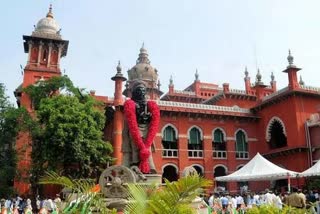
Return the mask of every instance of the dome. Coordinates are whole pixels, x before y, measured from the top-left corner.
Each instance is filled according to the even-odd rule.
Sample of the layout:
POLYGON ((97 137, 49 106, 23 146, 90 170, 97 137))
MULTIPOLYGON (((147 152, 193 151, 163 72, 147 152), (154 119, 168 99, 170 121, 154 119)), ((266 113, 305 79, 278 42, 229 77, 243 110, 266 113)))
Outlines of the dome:
POLYGON ((61 39, 60 32, 60 28, 53 16, 52 10, 52 6, 50 5, 49 11, 46 16, 45 18, 40 19, 35 27, 35 29, 33 33, 32 34, 33 36, 44 37, 56 38, 61 39))
POLYGON ((140 48, 140 53, 135 66, 134 66, 129 70, 128 71, 128 75, 129 81, 138 79, 142 80, 157 81, 158 78, 157 69, 153 68, 150 64, 150 60, 148 58, 148 54, 146 49, 145 49, 143 45, 141 49, 140 48))

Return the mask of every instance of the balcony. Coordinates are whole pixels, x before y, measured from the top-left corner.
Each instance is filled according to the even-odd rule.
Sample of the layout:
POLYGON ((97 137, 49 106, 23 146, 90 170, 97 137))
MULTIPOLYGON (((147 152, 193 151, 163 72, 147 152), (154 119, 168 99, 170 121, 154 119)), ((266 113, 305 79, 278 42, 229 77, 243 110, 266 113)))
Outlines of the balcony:
POLYGON ((188 157, 193 158, 203 158, 203 150, 188 150, 188 157))
POLYGON ((162 157, 165 158, 177 158, 178 156, 178 149, 163 149, 162 152, 162 157))
POLYGON ((213 152, 213 158, 216 159, 227 159, 227 152, 222 150, 216 150, 214 151, 213 152))
POLYGON ((249 152, 241 151, 236 151, 236 159, 249 159, 249 152))

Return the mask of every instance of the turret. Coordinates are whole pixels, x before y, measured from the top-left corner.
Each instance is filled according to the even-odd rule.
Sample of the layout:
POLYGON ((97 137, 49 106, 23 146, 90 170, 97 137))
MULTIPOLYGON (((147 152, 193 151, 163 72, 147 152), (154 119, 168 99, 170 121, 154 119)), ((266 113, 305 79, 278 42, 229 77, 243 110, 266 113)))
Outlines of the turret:
POLYGON ((297 72, 302 69, 297 67, 296 67, 293 62, 294 58, 291 54, 291 52, 289 49, 289 54, 287 58, 289 64, 285 70, 283 72, 287 73, 288 75, 288 79, 289 83, 288 85, 289 89, 293 90, 297 88, 299 88, 299 86, 297 78, 297 72))

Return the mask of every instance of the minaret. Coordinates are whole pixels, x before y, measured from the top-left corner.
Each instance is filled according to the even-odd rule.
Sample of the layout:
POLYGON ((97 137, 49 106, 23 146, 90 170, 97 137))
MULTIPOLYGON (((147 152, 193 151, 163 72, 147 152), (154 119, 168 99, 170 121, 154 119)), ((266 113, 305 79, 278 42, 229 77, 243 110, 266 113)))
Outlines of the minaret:
POLYGON ((264 88, 268 87, 265 85, 264 84, 262 81, 262 76, 260 72, 260 70, 259 68, 257 72, 255 85, 254 87, 256 91, 256 95, 258 99, 258 100, 262 100, 262 99, 264 96, 264 88))
POLYGON ((245 89, 247 94, 249 94, 249 92, 251 89, 251 84, 248 69, 247 71, 247 67, 245 67, 245 73, 244 71, 245 75, 245 79, 244 77, 245 85, 245 89))
MULTIPOLYGON (((17 99, 18 107, 23 106, 31 113, 34 111, 32 103, 29 97, 22 89, 32 84, 37 84, 41 81, 43 81, 52 77, 61 75, 60 66, 60 58, 61 58, 67 55, 68 41, 62 39, 59 26, 54 18, 51 4, 46 17, 39 20, 34 30, 30 36, 25 35, 23 36, 24 44, 24 52, 28 54, 27 62, 24 70, 23 83, 16 89, 14 93, 17 99)), ((18 192, 19 195, 26 195, 30 193, 30 185, 29 181, 30 175, 26 172, 30 171, 31 163, 32 141, 29 133, 21 132, 16 142, 16 149, 18 152, 18 158, 17 169, 20 179, 15 178, 14 187, 18 192)))
POLYGON ((299 85, 301 86, 305 86, 305 82, 303 80, 301 74, 300 76, 299 85))
POLYGON ((117 72, 115 76, 110 79, 114 81, 115 81, 114 104, 113 102, 113 104, 115 108, 113 126, 113 138, 112 143, 114 151, 113 155, 116 160, 116 165, 120 165, 122 162, 122 154, 121 150, 122 142, 123 119, 123 113, 121 109, 122 105, 123 105, 122 86, 123 82, 127 80, 123 75, 121 71, 122 71, 122 69, 119 61, 117 66, 116 68, 117 72))
POLYGON ((196 95, 199 96, 201 92, 200 91, 200 83, 201 85, 199 77, 198 69, 196 69, 195 75, 194 86, 194 90, 196 95))
POLYGON ((169 94, 173 94, 174 93, 174 89, 173 78, 171 74, 169 82, 169 94))
MULTIPOLYGON (((24 74, 23 79, 22 88, 24 88, 39 81, 41 77, 46 80, 54 76, 61 76, 60 65, 60 58, 61 58, 67 55, 68 41, 62 39, 60 32, 61 30, 58 24, 55 20, 52 11, 52 7, 50 4, 49 10, 45 18, 40 19, 35 27, 34 31, 32 32, 31 36, 23 35, 24 45, 24 51, 28 54, 28 58, 27 63, 24 69, 24 74)), ((26 94, 21 91, 16 91, 15 95, 19 101, 18 105, 21 105, 25 107, 31 112, 33 107, 29 98, 26 94)))
POLYGON ((275 92, 276 92, 277 89, 276 84, 275 77, 272 71, 271 74, 270 78, 271 77, 270 85, 274 93, 275 92))
POLYGON ((297 88, 299 88, 299 84, 297 78, 297 72, 302 69, 297 67, 296 67, 293 62, 294 58, 291 54, 291 52, 289 49, 289 54, 287 58, 289 64, 285 70, 282 72, 288 73, 288 77, 289 83, 288 85, 289 89, 293 90, 297 88))

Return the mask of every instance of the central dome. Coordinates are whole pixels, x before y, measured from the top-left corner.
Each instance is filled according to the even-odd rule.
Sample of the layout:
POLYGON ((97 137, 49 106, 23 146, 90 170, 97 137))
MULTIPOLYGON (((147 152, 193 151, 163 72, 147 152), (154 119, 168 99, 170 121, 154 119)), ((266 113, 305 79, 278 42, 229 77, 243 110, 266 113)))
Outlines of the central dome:
POLYGON ((35 29, 32 34, 34 36, 42 37, 47 38, 47 37, 52 38, 61 39, 60 30, 60 28, 53 16, 52 10, 52 6, 50 5, 49 11, 46 16, 45 18, 40 19, 35 27, 35 29))
POLYGON ((153 68, 150 64, 150 60, 148 58, 148 54, 146 49, 145 49, 143 45, 141 49, 140 48, 140 53, 135 66, 134 66, 129 70, 128 71, 128 77, 129 81, 135 80, 140 79, 138 80, 157 81, 158 77, 157 69, 153 68))

